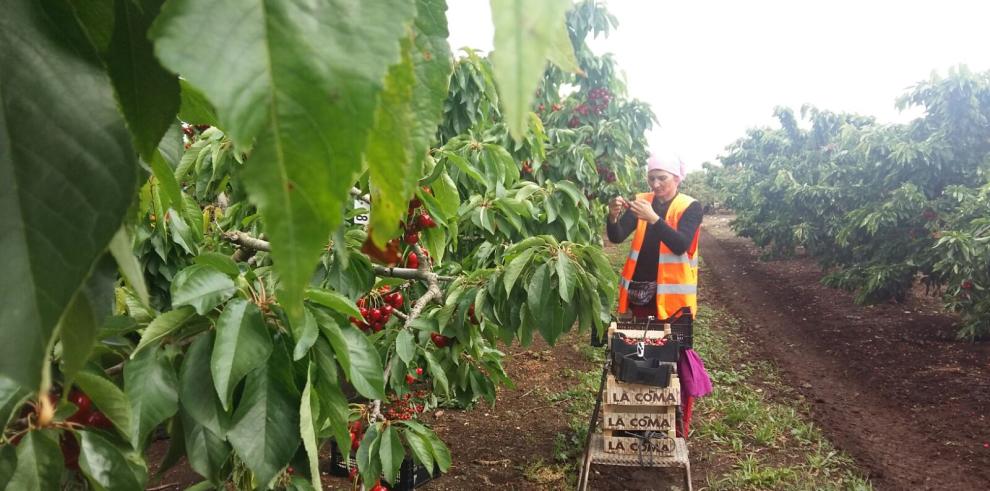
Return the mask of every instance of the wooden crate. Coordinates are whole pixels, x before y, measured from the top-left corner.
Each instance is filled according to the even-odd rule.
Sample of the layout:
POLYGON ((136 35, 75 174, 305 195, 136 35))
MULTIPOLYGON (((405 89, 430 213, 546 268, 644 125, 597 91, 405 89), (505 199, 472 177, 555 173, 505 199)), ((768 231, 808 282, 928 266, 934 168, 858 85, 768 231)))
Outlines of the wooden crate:
POLYGON ((676 410, 674 406, 656 407, 618 406, 603 406, 603 428, 609 430, 622 430, 637 431, 644 430, 660 432, 668 432, 673 438, 676 425, 676 410))
POLYGON ((618 406, 680 406, 680 389, 679 378, 672 373, 669 385, 665 388, 647 385, 622 383, 616 380, 613 374, 608 374, 607 378, 604 404, 618 406))
POLYGON ((674 455, 677 447, 675 438, 669 436, 655 437, 645 441, 642 439, 630 436, 616 436, 612 430, 604 430, 603 435, 604 451, 611 454, 630 455, 634 455, 646 457, 668 457, 674 455))

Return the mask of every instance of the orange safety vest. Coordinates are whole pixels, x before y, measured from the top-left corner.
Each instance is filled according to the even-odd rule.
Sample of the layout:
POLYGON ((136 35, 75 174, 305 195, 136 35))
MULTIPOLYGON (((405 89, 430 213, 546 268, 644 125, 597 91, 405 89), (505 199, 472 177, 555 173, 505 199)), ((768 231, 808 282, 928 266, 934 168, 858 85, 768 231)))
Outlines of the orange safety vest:
MULTIPOLYGON (((670 315, 678 312, 684 307, 689 307, 693 319, 697 312, 698 244, 700 233, 700 224, 685 254, 676 255, 661 241, 659 248, 659 260, 657 278, 657 294, 656 299, 658 319, 668 319, 670 315)), ((628 288, 633 277, 639 255, 645 236, 647 225, 646 220, 638 220, 637 226, 629 254, 622 272, 619 289, 618 313, 626 313, 628 309, 628 288)), ((664 219, 668 225, 676 230, 680 219, 684 212, 695 199, 683 194, 677 194, 670 204, 664 219)), ((640 193, 636 198, 652 202, 655 195, 651 193, 640 193)))

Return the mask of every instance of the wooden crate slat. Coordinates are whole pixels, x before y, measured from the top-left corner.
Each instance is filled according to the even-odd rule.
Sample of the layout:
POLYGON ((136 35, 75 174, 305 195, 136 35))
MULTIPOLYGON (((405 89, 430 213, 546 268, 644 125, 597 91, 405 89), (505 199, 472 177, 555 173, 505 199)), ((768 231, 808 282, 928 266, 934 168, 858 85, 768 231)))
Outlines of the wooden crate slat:
POLYGON ((678 377, 672 374, 668 387, 664 388, 648 385, 623 383, 616 380, 613 374, 608 374, 607 378, 604 404, 609 405, 634 406, 680 406, 680 386, 678 377))
POLYGON ((655 431, 674 431, 676 423, 676 410, 674 406, 655 407, 623 406, 615 406, 605 405, 603 409, 603 428, 609 430, 623 430, 638 431, 642 430, 655 431))
POLYGON ((604 453, 616 454, 658 457, 668 457, 674 455, 677 448, 675 438, 669 435, 655 436, 646 440, 630 436, 616 436, 612 430, 603 430, 603 437, 604 453))

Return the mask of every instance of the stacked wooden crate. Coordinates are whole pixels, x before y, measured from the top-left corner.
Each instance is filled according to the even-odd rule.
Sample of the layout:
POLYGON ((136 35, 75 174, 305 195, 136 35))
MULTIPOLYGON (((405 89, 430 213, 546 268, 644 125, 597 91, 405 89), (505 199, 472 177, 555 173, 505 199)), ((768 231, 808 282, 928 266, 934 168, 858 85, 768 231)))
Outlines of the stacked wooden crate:
MULTIPOLYGON (((676 410, 680 403, 680 384, 675 369, 666 387, 626 383, 617 380, 612 373, 607 375, 603 405, 603 437, 604 451, 608 453, 644 456, 667 457, 674 455, 677 447, 675 438, 676 422, 676 410)), ((664 332, 659 330, 643 331, 620 330, 612 326, 609 330, 609 339, 620 332, 628 339, 663 339, 670 334, 669 326, 664 332)))

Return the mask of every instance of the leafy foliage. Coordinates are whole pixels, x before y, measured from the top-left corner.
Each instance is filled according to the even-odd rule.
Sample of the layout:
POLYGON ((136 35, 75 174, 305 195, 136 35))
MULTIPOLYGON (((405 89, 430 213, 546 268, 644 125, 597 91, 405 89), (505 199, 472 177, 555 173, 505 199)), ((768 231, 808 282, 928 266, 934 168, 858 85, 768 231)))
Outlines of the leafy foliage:
POLYGON ((732 146, 722 169, 711 168, 707 176, 710 185, 728 194, 727 204, 737 212, 734 228, 774 255, 790 255, 802 248, 829 269, 825 284, 857 291, 857 302, 900 301, 919 278, 931 293, 941 293, 947 309, 962 313, 964 323, 958 335, 970 338, 990 334, 990 299, 986 266, 989 260, 987 224, 990 144, 985 137, 990 119, 990 73, 975 74, 960 66, 943 79, 937 76, 914 87, 897 101, 901 107, 921 106, 925 115, 904 125, 880 125, 870 118, 803 107, 801 115, 811 127, 803 128, 789 109, 777 109, 780 128, 754 129, 732 146))
POLYGON ((615 26, 600 4, 556 2, 537 15, 519 2, 493 2, 499 40, 493 62, 472 52, 455 61, 447 48, 446 5, 442 0, 318 0, 304 13, 297 4, 273 3, 108 0, 84 7, 79 2, 7 0, 0 46, 2 100, 0 169, 4 214, 3 266, 14 274, 5 286, 0 414, 5 425, 0 455, 0 474, 30 489, 83 480, 98 489, 140 489, 149 480, 145 449, 160 431, 168 431, 172 445, 160 468, 168 468, 182 458, 213 487, 280 488, 319 484, 318 449, 328 440, 354 452, 364 482, 393 481, 405 457, 443 473, 452 463, 447 446, 417 416, 440 405, 494 401, 498 384, 509 384, 498 343, 531 342, 535 332, 551 343, 570 328, 603 329, 617 281, 598 244, 605 197, 639 179, 636 163, 645 155, 643 135, 654 119, 645 105, 626 99, 611 59, 592 56, 584 41, 615 26))

